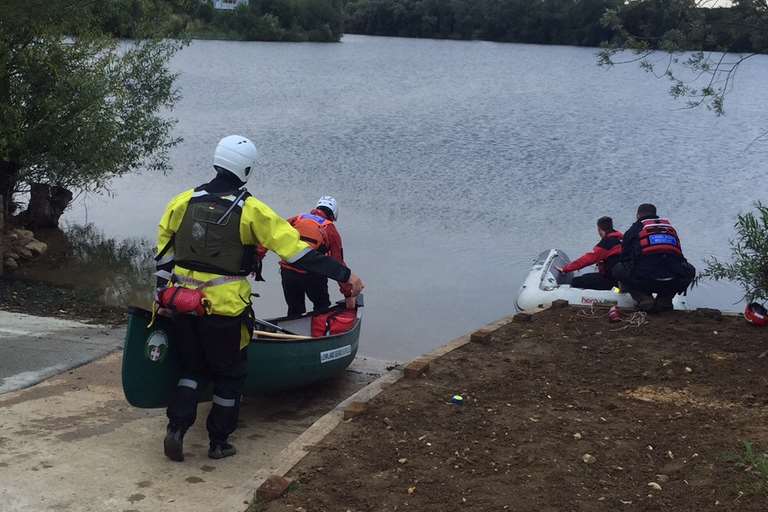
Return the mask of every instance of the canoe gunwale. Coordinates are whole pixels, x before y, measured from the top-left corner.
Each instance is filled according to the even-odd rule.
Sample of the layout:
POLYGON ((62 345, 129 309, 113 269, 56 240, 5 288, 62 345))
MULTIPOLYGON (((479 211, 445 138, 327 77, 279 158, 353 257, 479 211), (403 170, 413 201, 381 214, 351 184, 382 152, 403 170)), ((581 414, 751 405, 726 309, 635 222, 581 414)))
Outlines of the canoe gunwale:
MULTIPOLYGON (((337 341, 355 334, 359 330, 362 318, 362 311, 358 307, 356 320, 352 328, 345 332, 328 336, 318 337, 312 337, 309 339, 297 340, 283 339, 276 339, 253 337, 250 343, 265 344, 273 344, 278 345, 326 342, 332 342, 337 341)), ((313 311, 298 316, 274 318, 275 319, 264 319, 268 322, 278 325, 280 322, 298 320, 304 318, 309 318, 335 310, 343 310, 343 306, 339 305, 334 306, 323 310, 313 311)), ((149 320, 152 316, 152 312, 144 308, 137 306, 129 306, 127 309, 129 314, 144 316, 149 320)))

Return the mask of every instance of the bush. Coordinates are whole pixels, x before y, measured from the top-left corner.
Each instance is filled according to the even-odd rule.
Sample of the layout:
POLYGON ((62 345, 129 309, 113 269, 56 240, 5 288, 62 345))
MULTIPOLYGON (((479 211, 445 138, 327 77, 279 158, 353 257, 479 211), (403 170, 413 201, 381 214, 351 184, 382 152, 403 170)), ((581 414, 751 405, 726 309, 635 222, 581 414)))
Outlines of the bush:
POLYGON ((706 260, 707 267, 696 279, 728 280, 738 282, 745 292, 744 297, 747 301, 768 301, 768 207, 757 201, 755 207, 756 211, 740 214, 735 225, 737 238, 730 241, 732 257, 732 262, 722 262, 713 257, 706 260))

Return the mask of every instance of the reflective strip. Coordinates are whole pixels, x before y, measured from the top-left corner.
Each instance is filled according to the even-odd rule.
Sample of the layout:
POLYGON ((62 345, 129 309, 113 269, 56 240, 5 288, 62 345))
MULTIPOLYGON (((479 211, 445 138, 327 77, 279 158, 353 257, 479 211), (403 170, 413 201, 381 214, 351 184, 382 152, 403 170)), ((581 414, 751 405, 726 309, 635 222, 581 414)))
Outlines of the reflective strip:
POLYGON ((172 274, 171 281, 191 286, 199 287, 205 284, 204 282, 199 280, 184 276, 180 276, 176 274, 172 274))
POLYGON ((202 286, 202 288, 206 288, 220 285, 238 281, 243 281, 247 280, 247 276, 223 276, 206 282, 202 286))
POLYGON ((197 191, 192 193, 191 197, 200 197, 208 195, 208 192, 201 190, 202 191, 197 191))
MULTIPOLYGON (((247 276, 224 276, 207 281, 203 281, 188 277, 175 274, 173 274, 171 280, 178 283, 199 288, 206 288, 234 282, 247 280, 247 276)), ((159 271, 156 275, 160 275, 159 271)))
POLYGON ((156 266, 161 266, 165 265, 174 261, 174 255, 171 251, 171 253, 167 254, 162 258, 156 262, 156 266))
POLYGON ((313 249, 308 247, 307 248, 300 251, 295 255, 290 258, 287 258, 285 261, 288 263, 294 263, 300 259, 313 249))
POLYGON ((178 382, 177 386, 182 387, 187 387, 196 390, 198 386, 198 384, 195 380, 183 378, 178 381, 178 382))
POLYGON ((212 399, 214 404, 224 407, 235 407, 236 403, 236 399, 228 399, 220 397, 214 394, 212 399))
POLYGON ((160 270, 155 273, 155 276, 161 278, 161 279, 165 279, 169 281, 172 280, 173 276, 174 275, 170 272, 165 270, 160 270))
POLYGON ((303 214, 299 217, 302 219, 309 219, 315 222, 320 225, 323 225, 329 222, 328 220, 324 218, 317 215, 311 214, 303 214))

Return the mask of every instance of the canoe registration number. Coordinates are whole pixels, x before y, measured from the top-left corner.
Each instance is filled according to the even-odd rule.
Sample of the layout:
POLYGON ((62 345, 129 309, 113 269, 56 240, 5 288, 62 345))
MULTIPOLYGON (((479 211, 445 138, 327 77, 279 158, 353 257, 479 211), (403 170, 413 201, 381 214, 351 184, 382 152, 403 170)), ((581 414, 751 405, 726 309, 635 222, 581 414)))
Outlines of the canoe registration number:
POLYGON ((336 360, 347 356, 352 353, 352 349, 351 345, 347 345, 336 349, 325 351, 320 352, 320 360, 321 364, 336 360))

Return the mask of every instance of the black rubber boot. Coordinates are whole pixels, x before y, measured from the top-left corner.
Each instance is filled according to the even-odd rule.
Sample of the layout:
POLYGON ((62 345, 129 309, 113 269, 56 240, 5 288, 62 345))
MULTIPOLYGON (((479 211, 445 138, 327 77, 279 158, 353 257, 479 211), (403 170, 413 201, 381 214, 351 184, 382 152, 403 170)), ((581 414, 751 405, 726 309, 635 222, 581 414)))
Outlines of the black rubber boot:
POLYGON ((236 448, 232 445, 226 442, 215 442, 211 441, 208 453, 208 457, 212 459, 220 459, 232 456, 237 453, 236 448))
POLYGON ((169 427, 164 440, 164 453, 167 458, 177 462, 183 462, 184 458, 183 449, 183 442, 184 432, 180 430, 173 430, 169 427))
POLYGON ((655 312, 665 312, 674 310, 673 301, 673 295, 658 295, 655 301, 655 306, 654 308, 655 312))
POLYGON ((640 292, 630 292, 631 297, 636 301, 637 305, 637 310, 645 312, 649 312, 653 310, 655 306, 654 300, 652 296, 648 294, 640 292))

